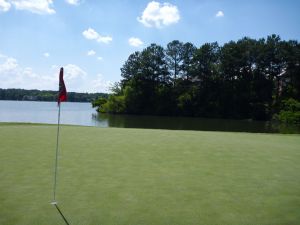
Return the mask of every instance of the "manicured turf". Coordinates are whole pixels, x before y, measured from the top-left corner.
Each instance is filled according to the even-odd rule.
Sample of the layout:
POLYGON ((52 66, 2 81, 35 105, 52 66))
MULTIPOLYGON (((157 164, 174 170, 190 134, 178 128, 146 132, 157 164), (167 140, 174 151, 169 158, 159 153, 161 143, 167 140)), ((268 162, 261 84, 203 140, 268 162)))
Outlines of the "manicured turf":
MULTIPOLYGON (((300 135, 290 135, 211 132, 103 128, 68 126, 61 126, 61 135, 57 198, 59 206, 71 224, 84 225, 92 224, 165 225, 197 225, 201 224, 238 225, 256 224, 263 225, 287 225, 300 224, 300 135)), ((2 124, 0 128, 0 224, 44 225, 65 224, 56 210, 50 203, 52 199, 53 173, 56 138, 56 127, 48 125, 2 124)))

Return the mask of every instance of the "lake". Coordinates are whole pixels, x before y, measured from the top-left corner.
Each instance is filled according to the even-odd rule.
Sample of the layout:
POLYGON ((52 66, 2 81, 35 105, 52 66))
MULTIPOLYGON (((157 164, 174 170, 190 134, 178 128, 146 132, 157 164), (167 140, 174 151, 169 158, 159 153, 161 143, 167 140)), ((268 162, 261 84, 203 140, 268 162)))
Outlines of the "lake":
MULTIPOLYGON (((141 116, 129 115, 121 115, 99 114, 92 107, 90 103, 79 103, 63 102, 61 105, 61 124, 80 125, 88 126, 107 127, 138 128, 164 129, 183 130, 223 131, 246 132, 273 133, 300 133, 300 126, 294 125, 288 125, 270 122, 239 120, 210 119, 200 118, 176 117, 141 116)), ((14 122, 37 123, 57 124, 58 108, 56 102, 44 102, 22 101, 0 101, 0 122, 14 122)))

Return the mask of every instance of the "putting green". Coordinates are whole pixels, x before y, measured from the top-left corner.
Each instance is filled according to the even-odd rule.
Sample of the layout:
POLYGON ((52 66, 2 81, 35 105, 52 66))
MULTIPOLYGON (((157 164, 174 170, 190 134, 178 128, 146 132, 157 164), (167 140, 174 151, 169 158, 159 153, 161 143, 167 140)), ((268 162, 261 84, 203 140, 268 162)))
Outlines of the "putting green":
MULTIPOLYGON (((224 225, 251 224, 267 225, 300 224, 300 135, 294 135, 238 133, 131 129, 61 126, 57 198, 61 210, 72 225, 105 224, 152 225, 179 225, 220 224, 224 225)), ((0 224, 7 225, 15 224, 30 225, 65 224, 54 207, 50 203, 52 199, 53 178, 56 140, 56 126, 47 125, 9 124, 0 124, 0 224)))

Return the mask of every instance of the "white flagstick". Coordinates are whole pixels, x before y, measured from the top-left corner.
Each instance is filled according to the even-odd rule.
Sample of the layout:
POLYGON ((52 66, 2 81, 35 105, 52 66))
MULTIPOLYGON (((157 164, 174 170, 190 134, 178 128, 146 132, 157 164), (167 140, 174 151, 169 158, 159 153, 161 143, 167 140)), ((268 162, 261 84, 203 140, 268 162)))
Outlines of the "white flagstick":
POLYGON ((60 70, 59 79, 59 86, 58 105, 59 109, 58 110, 58 116, 57 135, 56 149, 55 162, 55 171, 54 178, 53 197, 53 201, 50 203, 55 206, 59 213, 62 217, 64 221, 67 225, 69 225, 69 223, 59 208, 57 204, 56 197, 57 176, 58 168, 58 162, 59 144, 59 140, 60 122, 60 111, 61 107, 60 103, 63 101, 66 101, 66 90, 65 85, 63 79, 63 66, 60 70))
POLYGON ((55 172, 54 179, 53 196, 53 200, 51 204, 57 204, 56 199, 56 191, 57 175, 58 159, 59 142, 59 138, 60 124, 60 101, 58 105, 59 107, 58 114, 58 118, 57 135, 56 151, 55 162, 55 172))

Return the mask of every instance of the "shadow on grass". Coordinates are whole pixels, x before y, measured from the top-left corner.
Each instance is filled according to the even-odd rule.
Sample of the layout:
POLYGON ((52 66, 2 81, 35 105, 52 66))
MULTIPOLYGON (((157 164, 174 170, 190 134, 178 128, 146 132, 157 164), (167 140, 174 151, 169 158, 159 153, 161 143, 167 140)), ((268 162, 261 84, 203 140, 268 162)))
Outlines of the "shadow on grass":
POLYGON ((66 218, 63 214, 62 212, 56 203, 52 204, 55 206, 62 218, 67 225, 71 225, 70 224, 66 218))

